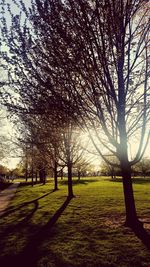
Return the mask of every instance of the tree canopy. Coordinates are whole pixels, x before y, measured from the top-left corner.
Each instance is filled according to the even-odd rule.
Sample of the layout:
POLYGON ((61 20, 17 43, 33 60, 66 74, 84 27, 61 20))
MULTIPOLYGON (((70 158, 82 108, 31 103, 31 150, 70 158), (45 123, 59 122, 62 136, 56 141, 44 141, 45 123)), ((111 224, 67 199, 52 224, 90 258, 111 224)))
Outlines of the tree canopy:
POLYGON ((126 222, 128 226, 139 225, 136 213, 131 178, 131 167, 141 159, 144 153, 150 137, 149 124, 150 108, 149 67, 148 55, 149 49, 149 19, 148 15, 149 3, 144 0, 105 0, 101 1, 79 0, 75 2, 71 0, 32 0, 30 8, 26 6, 24 1, 20 0, 17 5, 22 12, 14 16, 9 5, 8 10, 11 17, 11 27, 7 26, 5 14, 2 18, 2 29, 3 39, 10 50, 2 53, 3 59, 7 64, 9 83, 16 94, 16 98, 8 95, 9 102, 7 106, 19 114, 30 114, 34 117, 44 114, 54 119, 58 124, 73 123, 87 129, 91 139, 100 156, 109 164, 114 165, 101 151, 101 145, 118 159, 122 174, 127 218, 126 222), (129 157, 129 147, 136 139, 137 149, 134 159, 129 157), (96 138, 92 134, 91 129, 94 130, 96 138))

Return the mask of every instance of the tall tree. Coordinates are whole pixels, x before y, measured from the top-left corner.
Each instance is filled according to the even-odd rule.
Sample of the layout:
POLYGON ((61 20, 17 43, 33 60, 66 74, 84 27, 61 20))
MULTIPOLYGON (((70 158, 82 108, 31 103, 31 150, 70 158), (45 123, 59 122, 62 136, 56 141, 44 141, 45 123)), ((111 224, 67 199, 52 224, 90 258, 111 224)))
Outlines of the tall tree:
MULTIPOLYGON (((75 2, 70 0, 66 1, 43 1, 35 0, 36 7, 32 8, 32 20, 38 34, 44 43, 46 48, 51 47, 50 59, 48 66, 48 71, 54 72, 53 69, 57 70, 57 76, 59 73, 59 85, 63 82, 65 93, 70 94, 75 103, 84 111, 84 115, 83 119, 86 124, 85 117, 90 120, 91 127, 95 130, 98 140, 113 154, 118 157, 122 172, 126 212, 126 225, 133 227, 141 225, 137 217, 134 199, 131 177, 131 166, 141 159, 144 153, 149 137, 149 132, 146 142, 146 125, 149 119, 149 97, 148 76, 149 71, 148 58, 148 53, 149 41, 148 36, 149 30, 148 7, 147 1, 142 0, 134 1, 121 0, 97 1, 79 0, 75 2), (134 159, 131 162, 128 153, 128 143, 132 141, 133 136, 138 137, 138 148, 134 159), (97 123, 102 133, 104 137, 100 138, 97 128, 97 123)), ((107 160, 101 152, 100 148, 91 136, 93 143, 103 158, 107 160)))
MULTIPOLYGON (((11 54, 4 55, 5 60, 11 63, 11 74, 13 69, 14 76, 10 75, 14 85, 21 86, 21 95, 32 98, 42 93, 43 100, 47 94, 48 103, 55 99, 61 110, 66 110, 66 106, 69 106, 70 115, 72 112, 77 120, 79 114, 90 133, 91 127, 95 132, 97 141, 118 158, 122 173, 126 213, 126 225, 133 227, 141 225, 137 216, 134 199, 131 177, 131 167, 142 158, 149 139, 149 133, 146 129, 149 120, 150 100, 150 89, 148 85, 149 69, 148 59, 149 39, 148 40, 149 28, 148 9, 149 3, 144 0, 105 0, 101 1, 79 0, 75 2, 71 0, 62 1, 60 0, 33 0, 29 12, 22 1, 19 2, 29 21, 21 28, 19 16, 12 16, 12 25, 10 34, 7 29, 5 21, 3 18, 3 32, 11 54), (138 148, 134 159, 130 160, 128 151, 129 147, 129 143, 133 143, 133 137, 139 138, 137 144, 138 148)), ((92 142, 103 159, 108 162, 107 158, 101 153, 100 146, 91 135, 92 142)))

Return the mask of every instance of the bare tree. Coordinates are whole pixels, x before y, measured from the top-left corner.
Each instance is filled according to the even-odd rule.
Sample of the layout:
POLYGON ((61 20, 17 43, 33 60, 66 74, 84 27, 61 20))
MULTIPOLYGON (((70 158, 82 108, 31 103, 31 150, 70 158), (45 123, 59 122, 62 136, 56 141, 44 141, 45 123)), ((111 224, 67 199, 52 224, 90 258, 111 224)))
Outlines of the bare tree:
MULTIPOLYGON (((49 47, 51 48, 50 59, 47 65, 47 70, 53 72, 57 71, 57 75, 59 75, 58 86, 62 84, 65 91, 74 101, 82 111, 82 119, 90 131, 89 126, 94 129, 100 143, 119 159, 122 173, 126 212, 126 225, 133 227, 141 225, 137 217, 133 193, 131 177, 131 166, 141 159, 143 155, 149 139, 149 129, 147 134, 146 127, 149 119, 150 99, 148 80, 149 74, 148 53, 149 41, 148 36, 149 30, 148 7, 147 1, 141 0, 135 1, 131 0, 103 1, 89 1, 79 0, 74 3, 72 0, 64 1, 35 1, 36 7, 32 7, 32 20, 37 32, 41 39, 38 44, 41 50, 40 42, 43 41, 45 46, 42 50, 45 57, 44 49, 49 47), (128 153, 128 142, 132 142, 134 136, 138 137, 137 152, 134 159, 130 161, 128 153)), ((90 135, 94 145, 103 159, 107 160, 101 152, 100 147, 90 135)))
POLYGON ((85 156, 85 152, 82 158, 81 156, 81 159, 75 163, 74 168, 75 172, 77 172, 78 180, 79 182, 81 177, 82 176, 87 176, 89 173, 93 173, 94 172, 92 164, 90 163, 90 159, 87 159, 85 156))
POLYGON ((131 166, 138 162, 142 157, 149 140, 149 129, 146 128, 149 120, 150 102, 150 89, 148 85, 149 71, 148 55, 149 43, 148 35, 149 33, 148 2, 144 0, 105 0, 101 1, 79 0, 75 2, 71 0, 62 1, 46 0, 33 0, 29 12, 22 1, 19 2, 29 21, 21 29, 19 16, 12 16, 12 26, 10 34, 6 26, 5 19, 3 19, 3 31, 6 42, 11 49, 10 54, 4 55, 6 61, 11 63, 10 71, 14 73, 15 79, 11 76, 11 80, 20 90, 22 97, 26 96, 26 100, 34 95, 37 103, 37 95, 41 94, 43 99, 53 104, 54 99, 61 110, 67 111, 66 106, 69 107, 69 113, 74 115, 77 120, 79 115, 89 132, 93 144, 102 158, 111 165, 114 165, 103 154, 100 149, 102 144, 112 154, 118 158, 122 173, 126 213, 126 225, 134 228, 141 225, 137 216, 134 199, 131 177, 131 166), (129 143, 133 143, 133 137, 137 139, 137 151, 134 159, 130 160, 128 151, 129 149, 129 143), (96 136, 96 143, 90 130, 94 129, 96 136), (13 68, 14 65, 18 67, 13 68))
POLYGON ((142 159, 142 160, 138 162, 138 163, 134 165, 133 170, 132 170, 134 175, 139 175, 141 176, 142 174, 143 178, 146 178, 146 176, 149 176, 150 172, 150 159, 145 157, 143 158, 142 159))
POLYGON ((70 121, 63 125, 63 128, 61 129, 62 141, 60 144, 59 152, 60 166, 65 166, 67 167, 68 177, 68 197, 71 198, 75 195, 73 194, 72 177, 72 173, 74 165, 78 163, 81 159, 83 155, 84 151, 84 150, 81 146, 80 129, 70 121))

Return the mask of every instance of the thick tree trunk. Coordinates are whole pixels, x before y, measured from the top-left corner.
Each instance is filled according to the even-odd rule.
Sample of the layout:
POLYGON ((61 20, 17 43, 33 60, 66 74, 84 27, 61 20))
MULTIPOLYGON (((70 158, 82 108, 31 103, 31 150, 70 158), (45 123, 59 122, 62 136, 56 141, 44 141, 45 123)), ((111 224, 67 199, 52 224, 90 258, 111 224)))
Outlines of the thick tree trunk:
POLYGON ((44 168, 43 173, 43 185, 47 184, 46 183, 46 172, 44 168))
MULTIPOLYGON (((128 158, 128 150, 127 146, 128 142, 126 127, 126 109, 125 111, 126 103, 126 93, 124 81, 124 51, 122 48, 122 39, 122 35, 119 36, 119 41, 120 45, 118 47, 118 55, 120 52, 120 55, 118 59, 118 100, 119 98, 118 105, 118 126, 119 130, 120 140, 118 148, 118 153, 120 161, 122 174, 123 184, 124 195, 126 214, 126 220, 125 225, 130 227, 133 229, 140 229, 138 228, 142 226, 142 224, 138 219, 136 211, 135 203, 132 184, 131 175, 131 167, 128 158)), ((120 32, 123 32, 123 27, 124 26, 120 25, 120 32)))
POLYGON ((39 171, 39 175, 40 183, 43 183, 43 173, 41 168, 39 171))
POLYGON ((130 227, 133 229, 137 228, 138 227, 142 226, 142 224, 138 219, 136 211, 135 202, 134 198, 132 182, 131 175, 131 168, 128 162, 126 164, 124 160, 121 164, 122 173, 123 183, 124 196, 125 204, 126 214, 126 218, 125 225, 130 227))
POLYGON ((57 163, 55 160, 54 167, 54 191, 58 190, 58 183, 57 170, 57 163))
POLYGON ((44 168, 40 169, 39 171, 40 183, 43 183, 44 186, 46 182, 46 172, 44 168))
POLYGON ((72 164, 70 161, 67 166, 68 168, 68 198, 70 198, 70 199, 74 197, 73 193, 72 178, 72 164))

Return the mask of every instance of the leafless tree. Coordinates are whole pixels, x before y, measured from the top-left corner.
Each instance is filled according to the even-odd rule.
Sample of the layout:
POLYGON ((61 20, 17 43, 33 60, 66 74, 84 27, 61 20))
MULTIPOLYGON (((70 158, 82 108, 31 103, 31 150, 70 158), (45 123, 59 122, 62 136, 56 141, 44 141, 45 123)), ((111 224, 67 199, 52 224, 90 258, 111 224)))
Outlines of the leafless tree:
MULTIPOLYGON (((122 172, 126 212, 126 225, 133 227, 141 225, 137 217, 133 193, 131 177, 131 166, 141 159, 143 155, 149 139, 149 130, 145 130, 149 119, 150 101, 150 89, 148 85, 149 69, 148 57, 149 41, 148 37, 149 31, 148 2, 143 0, 134 1, 121 0, 97 1, 79 0, 75 2, 70 0, 66 1, 34 1, 35 7, 31 10, 33 24, 36 28, 37 33, 41 38, 44 44, 43 55, 46 56, 44 51, 49 47, 51 48, 50 58, 47 65, 47 72, 53 72, 57 71, 56 75, 59 76, 58 87, 63 83, 66 94, 70 94, 75 103, 79 106, 82 111, 82 119, 90 131, 89 126, 94 129, 100 143, 114 155, 118 157, 122 172), (138 137, 137 148, 137 152, 134 159, 130 160, 128 153, 128 144, 134 136, 138 137), (47 35, 44 34, 46 28, 47 35)), ((96 144, 91 134, 92 142, 101 156, 107 161, 107 158, 101 153, 100 146, 96 144)), ((39 38, 38 49, 41 49, 39 38)))
POLYGON ((41 94, 43 100, 47 99, 49 103, 57 103, 60 109, 65 111, 69 109, 69 114, 73 114, 76 119, 80 118, 89 132, 93 144, 102 158, 107 162, 112 165, 101 151, 101 145, 118 158, 122 173, 126 213, 126 225, 134 228, 141 225, 138 219, 135 206, 131 177, 131 166, 141 159, 149 140, 150 89, 148 84, 149 72, 149 41, 148 37, 149 31, 148 2, 144 0, 93 0, 79 0, 75 1, 69 0, 64 1, 58 0, 33 0, 29 12, 22 1, 19 1, 22 10, 26 15, 28 21, 21 28, 20 21, 20 16, 12 16, 11 34, 7 29, 6 20, 3 18, 3 31, 6 42, 11 49, 9 54, 4 54, 4 59, 10 63, 10 69, 14 76, 10 75, 14 87, 21 88, 19 92, 26 100, 23 105, 26 105, 28 97, 33 98, 34 95, 37 104, 37 95, 41 94), (133 143, 133 137, 138 138, 136 155, 131 161, 129 157, 129 143, 133 143), (96 139, 100 144, 96 142, 91 133, 91 129, 95 131, 96 139))

